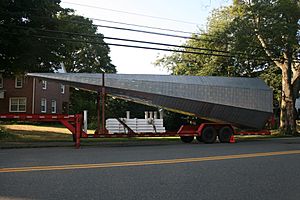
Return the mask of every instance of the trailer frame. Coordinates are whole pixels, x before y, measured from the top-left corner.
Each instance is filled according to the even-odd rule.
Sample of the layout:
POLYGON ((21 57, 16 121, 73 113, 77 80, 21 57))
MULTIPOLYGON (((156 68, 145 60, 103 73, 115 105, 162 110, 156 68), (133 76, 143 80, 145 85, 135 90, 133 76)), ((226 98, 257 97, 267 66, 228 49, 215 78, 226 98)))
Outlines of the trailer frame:
POLYGON ((0 114, 0 120, 10 119, 13 120, 31 122, 59 122, 63 125, 71 132, 73 137, 73 141, 75 142, 75 147, 78 148, 80 147, 80 139, 82 135, 87 134, 82 130, 82 126, 83 120, 82 114, 69 115, 61 114, 0 114))
MULTIPOLYGON (((72 134, 73 139, 75 148, 80 148, 81 138, 123 138, 146 137, 180 137, 183 142, 187 143, 191 143, 195 137, 200 142, 202 138, 202 134, 206 127, 212 127, 219 131, 225 127, 229 127, 233 131, 225 140, 221 141, 219 133, 215 136, 219 137, 220 142, 230 142, 231 136, 238 135, 269 135, 272 133, 268 130, 252 131, 243 131, 237 132, 231 124, 225 123, 203 123, 199 125, 182 125, 177 132, 172 132, 168 131, 163 133, 141 133, 129 132, 126 134, 115 133, 109 134, 108 132, 104 133, 96 131, 94 134, 89 134, 83 131, 83 115, 81 114, 70 115, 60 114, 0 114, 0 120, 10 119, 12 120, 32 122, 59 122, 67 128, 72 134)), ((215 138, 211 141, 203 141, 206 143, 215 143, 215 138)))

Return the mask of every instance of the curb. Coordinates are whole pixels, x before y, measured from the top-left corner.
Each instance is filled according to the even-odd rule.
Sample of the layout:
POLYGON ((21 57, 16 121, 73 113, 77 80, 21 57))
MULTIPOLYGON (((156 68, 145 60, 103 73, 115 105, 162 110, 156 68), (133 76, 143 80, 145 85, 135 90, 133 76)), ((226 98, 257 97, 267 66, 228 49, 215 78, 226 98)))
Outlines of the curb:
MULTIPOLYGON (((137 146, 143 146, 162 145, 168 145, 180 143, 182 142, 178 141, 128 141, 102 142, 83 142, 85 141, 81 142, 81 147, 116 147, 137 146)), ((73 142, 40 142, 36 143, 22 143, 16 144, 14 143, 0 144, 0 149, 12 149, 31 148, 43 148, 64 147, 70 147, 75 149, 75 146, 73 142)))

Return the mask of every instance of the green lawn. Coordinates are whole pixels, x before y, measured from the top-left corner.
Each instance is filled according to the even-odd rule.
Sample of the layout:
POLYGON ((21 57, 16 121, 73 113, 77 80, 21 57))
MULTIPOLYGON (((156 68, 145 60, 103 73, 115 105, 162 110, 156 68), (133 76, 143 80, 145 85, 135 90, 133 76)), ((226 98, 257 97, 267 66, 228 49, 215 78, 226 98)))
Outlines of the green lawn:
MULTIPOLYGON (((0 143, 11 142, 22 142, 26 143, 30 142, 34 143, 35 142, 73 142, 71 133, 68 129, 61 127, 53 127, 42 125, 27 125, 21 124, 5 125, 1 124, 0 127, 0 143)), ((180 137, 153 137, 151 138, 87 138, 80 140, 84 143, 96 142, 107 141, 111 142, 116 141, 116 142, 127 141, 151 141, 149 140, 158 141, 178 141, 180 137)), ((272 131, 272 135, 268 136, 235 136, 236 139, 241 140, 256 139, 261 138, 259 139, 274 137, 279 137, 278 131, 272 131)), ((93 130, 88 130, 88 133, 91 134, 95 131, 93 130)))
MULTIPOLYGON (((72 134, 68 129, 64 128, 44 126, 34 125, 0 125, 0 142, 72 142, 72 134)), ((131 140, 129 141, 153 140, 157 141, 158 140, 179 140, 179 137, 154 137, 150 138, 88 138, 82 139, 82 142, 88 142, 111 141, 126 141, 131 140)), ((95 131, 93 130, 88 130, 88 133, 91 134, 95 131)))

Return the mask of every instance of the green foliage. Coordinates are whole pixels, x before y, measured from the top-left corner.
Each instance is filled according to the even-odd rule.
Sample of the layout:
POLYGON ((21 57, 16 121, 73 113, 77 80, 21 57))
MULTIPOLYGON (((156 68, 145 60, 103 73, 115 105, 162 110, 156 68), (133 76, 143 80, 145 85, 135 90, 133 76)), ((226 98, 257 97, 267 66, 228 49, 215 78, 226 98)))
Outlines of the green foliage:
MULTIPOLYGON (((169 69, 173 74, 209 76, 246 76, 250 77, 254 75, 254 72, 261 69, 266 63, 254 59, 262 55, 262 50, 249 46, 249 44, 254 45, 253 42, 246 39, 248 27, 242 26, 238 27, 244 31, 236 31, 233 22, 234 18, 242 11, 237 10, 232 7, 225 7, 213 11, 208 23, 208 30, 205 34, 201 33, 193 35, 193 39, 188 40, 184 45, 189 47, 202 48, 200 52, 214 54, 212 55, 201 55, 185 53, 175 53, 170 56, 165 56, 157 61, 155 64, 169 69)), ((186 50, 190 50, 187 47, 186 50)))
POLYGON ((52 19, 55 19, 56 14, 63 10, 59 5, 60 1, 58 0, 25 0, 20 1, 6 0, 2 0, 0 4, 0 47, 0 70, 4 70, 8 73, 22 73, 32 71, 37 71, 44 72, 51 71, 60 61, 58 56, 54 52, 57 50, 58 42, 45 40, 34 36, 35 31, 32 28, 54 29, 58 29, 58 23, 52 19))
MULTIPOLYGON (((69 9, 63 9, 60 5, 60 0, 22 0, 18 1, 10 0, 1 0, 0 5, 0 71, 5 71, 8 75, 31 72, 53 72, 62 61, 68 73, 69 72, 75 72, 98 73, 104 72, 109 73, 116 73, 116 67, 112 64, 109 56, 110 50, 108 46, 104 41, 103 35, 97 32, 97 27, 93 25, 91 20, 75 14, 73 10, 69 9)), ((97 95, 86 91, 71 89, 70 108, 70 113, 79 113, 85 110, 89 110, 90 121, 96 121, 97 114, 96 103, 97 95)))
MULTIPOLYGON (((194 47, 226 51, 229 53, 211 52, 215 54, 225 54, 233 57, 199 55, 184 53, 175 53, 170 56, 165 56, 157 60, 156 64, 168 69, 174 74, 197 75, 226 76, 249 76, 247 77, 259 76, 265 80, 274 90, 275 97, 279 101, 281 93, 281 70, 277 68, 272 59, 283 59, 284 53, 289 49, 294 54, 290 56, 299 61, 300 44, 299 46, 300 36, 299 26, 300 14, 299 2, 291 0, 286 0, 266 1, 260 0, 246 1, 239 0, 234 2, 233 6, 224 7, 213 11, 209 19, 207 32, 204 34, 199 33, 199 35, 195 34, 193 39, 188 40, 184 45, 194 47), (265 49, 257 37, 258 32, 265 39, 272 54, 273 58, 266 54, 265 49)), ((210 53, 208 49, 205 53, 210 53)))
POLYGON ((157 108, 146 105, 141 104, 125 100, 122 99, 108 98, 107 108, 107 117, 116 118, 116 117, 121 118, 127 117, 126 116, 126 111, 130 111, 130 117, 133 118, 144 118, 144 112, 147 111, 157 111, 157 108))
POLYGON ((57 68, 62 61, 68 72, 115 72, 115 66, 112 65, 109 55, 110 50, 103 40, 103 35, 97 32, 97 28, 93 25, 91 20, 75 14, 72 9, 63 9, 60 5, 60 0, 23 0, 19 1, 7 0, 2 0, 0 4, 0 46, 0 70, 4 71, 8 74, 15 73, 40 72, 51 72, 57 68), (81 41, 88 41, 92 43, 83 42, 81 41))
MULTIPOLYGON (((289 94, 281 85, 282 70, 287 69, 288 76, 285 85, 289 85, 292 89, 294 97, 287 97, 294 100, 299 95, 300 85, 300 66, 299 62, 300 58, 300 2, 297 0, 276 0, 272 1, 264 0, 235 0, 232 6, 224 7, 213 11, 209 19, 207 31, 192 36, 198 40, 192 39, 188 40, 184 45, 194 47, 207 49, 205 51, 200 50, 197 52, 202 52, 216 54, 226 56, 206 55, 198 55, 186 53, 175 53, 170 56, 165 56, 157 60, 156 65, 164 67, 168 69, 174 74, 197 75, 224 76, 241 76, 254 77, 258 76, 274 89, 274 100, 281 103, 282 94, 289 94)), ((287 122, 288 125, 294 122, 287 122)), ((191 50, 185 47, 185 50, 191 50)))
MULTIPOLYGON (((297 1, 290 0, 264 1, 252 1, 250 5, 246 2, 239 0, 231 6, 218 9, 213 11, 209 19, 207 32, 203 35, 200 31, 198 36, 196 33, 193 37, 198 40, 191 39, 186 42, 185 46, 227 51, 231 58, 226 57, 222 57, 181 53, 174 53, 173 55, 164 57, 159 59, 156 64, 167 68, 175 74, 204 75, 235 76, 252 76, 253 72, 264 70, 267 64, 274 67, 272 62, 265 52, 265 51, 257 37, 257 31, 259 31, 266 38, 277 59, 281 57, 282 53, 286 48, 288 44, 295 48, 295 53, 299 52, 299 21, 300 9, 297 5, 297 1), (259 15, 259 30, 257 29, 255 17, 259 15)), ((227 54, 225 53, 212 52, 215 54, 227 54)), ((211 53, 207 50, 203 52, 211 53)))
POLYGON ((58 52, 61 58, 65 65, 68 72, 75 72, 98 73, 104 72, 111 73, 115 73, 116 71, 115 66, 111 64, 111 60, 109 56, 110 50, 107 44, 105 44, 103 36, 101 33, 97 33, 97 27, 93 25, 91 20, 74 14, 75 13, 68 11, 70 12, 63 12, 58 15, 58 19, 60 23, 59 31, 70 33, 71 32, 76 34, 58 34, 59 38, 60 37, 68 38, 79 42, 67 42, 62 46, 58 52))
POLYGON ((300 47, 300 4, 298 0, 276 0, 272 1, 258 0, 249 1, 241 1, 243 4, 236 6, 243 9, 243 15, 235 18, 235 24, 247 24, 250 28, 251 34, 249 34, 250 38, 256 39, 263 48, 265 53, 265 57, 270 59, 272 64, 268 66, 278 67, 280 69, 282 78, 282 90, 281 103, 280 128, 282 128, 286 134, 296 134, 296 124, 295 122, 296 118, 294 110, 295 100, 299 93, 300 87, 300 65, 299 63, 300 59, 299 55, 300 47))
MULTIPOLYGON (((105 110, 105 118, 126 118, 126 111, 130 111, 130 118, 144 118, 144 111, 157 111, 157 108, 124 100, 122 99, 117 99, 113 97, 108 96, 106 99, 105 110)), ((88 91, 78 90, 71 88, 70 107, 70 111, 72 114, 79 113, 83 112, 83 110, 88 110, 88 122, 90 128, 97 128, 97 117, 98 113, 97 108, 97 94, 88 91)), ((102 102, 100 98, 100 121, 102 118, 102 108, 101 104, 102 102)))
POLYGON ((281 82, 281 70, 278 68, 274 67, 270 67, 263 71, 259 76, 262 79, 273 89, 273 98, 278 102, 280 102, 282 89, 281 82))
MULTIPOLYGON (((82 41, 89 41, 94 43, 78 42, 68 42, 63 45, 59 52, 59 54, 68 72, 83 73, 100 73, 104 72, 109 73, 115 73, 116 69, 114 65, 111 64, 111 60, 109 56, 110 51, 108 45, 104 44, 103 35, 97 32, 97 27, 94 26, 90 20, 81 16, 75 15, 71 12, 60 13, 58 17, 61 22, 60 31, 67 32, 78 33, 79 35, 60 34, 60 37, 68 37, 73 40, 82 41), (94 37, 86 36, 81 36, 84 35, 91 35, 94 37), (77 23, 69 23, 73 21, 77 23)), ((87 91, 71 89, 70 104, 70 112, 75 113, 80 113, 84 110, 88 110, 88 120, 92 126, 91 127, 95 128, 97 120, 97 94, 87 91)))

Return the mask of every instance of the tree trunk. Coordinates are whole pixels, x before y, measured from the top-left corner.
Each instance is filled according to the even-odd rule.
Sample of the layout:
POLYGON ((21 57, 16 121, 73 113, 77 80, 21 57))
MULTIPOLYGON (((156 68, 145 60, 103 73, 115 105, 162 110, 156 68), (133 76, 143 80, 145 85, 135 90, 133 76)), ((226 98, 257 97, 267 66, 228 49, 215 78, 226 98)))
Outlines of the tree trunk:
POLYGON ((293 135, 297 133, 296 131, 296 127, 294 109, 294 103, 293 92, 291 82, 290 74, 289 70, 291 70, 291 69, 287 67, 283 67, 282 70, 282 94, 281 105, 280 124, 280 128, 286 136, 287 135, 293 135))

